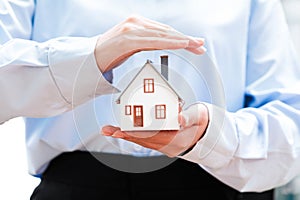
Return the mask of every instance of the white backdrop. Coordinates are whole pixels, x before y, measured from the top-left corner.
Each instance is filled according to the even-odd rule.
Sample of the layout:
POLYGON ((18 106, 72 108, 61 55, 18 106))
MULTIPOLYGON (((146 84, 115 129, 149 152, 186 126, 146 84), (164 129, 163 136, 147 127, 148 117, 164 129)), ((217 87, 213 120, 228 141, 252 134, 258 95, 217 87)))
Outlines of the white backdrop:
MULTIPOLYGON (((22 118, 17 118, 7 122, 0 126, 0 194, 0 200, 28 200, 33 190, 39 182, 39 179, 35 178, 31 176, 27 173, 27 162, 26 158, 25 145, 24 124, 22 118)), ((290 26, 290 29, 298 51, 300 56, 300 37, 297 35, 300 35, 300 0, 283 0, 287 16, 287 20, 290 26)))
POLYGON ((27 169, 27 162, 26 158, 25 143, 24 124, 22 118, 16 118, 9 121, 0 126, 0 200, 29 200, 31 194, 33 190, 39 182, 39 179, 33 177, 28 174, 27 169))

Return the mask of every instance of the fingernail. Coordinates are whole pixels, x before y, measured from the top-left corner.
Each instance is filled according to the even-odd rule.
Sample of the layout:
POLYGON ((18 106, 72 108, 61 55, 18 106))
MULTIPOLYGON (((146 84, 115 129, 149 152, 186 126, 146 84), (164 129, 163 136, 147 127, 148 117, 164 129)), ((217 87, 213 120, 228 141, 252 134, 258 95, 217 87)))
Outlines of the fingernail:
POLYGON ((200 44, 200 46, 204 45, 205 39, 204 38, 194 37, 190 37, 191 40, 199 46, 200 44))
POLYGON ((200 49, 201 49, 205 52, 207 52, 207 48, 206 48, 203 46, 201 46, 200 49))
POLYGON ((203 54, 207 52, 207 50, 204 46, 200 46, 202 47, 197 48, 197 50, 199 54, 203 54))
POLYGON ((205 42, 205 38, 196 37, 195 36, 196 40, 201 41, 204 43, 205 42))
POLYGON ((197 48, 201 46, 202 44, 199 42, 194 40, 190 40, 192 41, 189 41, 189 45, 188 43, 189 47, 193 48, 197 48))

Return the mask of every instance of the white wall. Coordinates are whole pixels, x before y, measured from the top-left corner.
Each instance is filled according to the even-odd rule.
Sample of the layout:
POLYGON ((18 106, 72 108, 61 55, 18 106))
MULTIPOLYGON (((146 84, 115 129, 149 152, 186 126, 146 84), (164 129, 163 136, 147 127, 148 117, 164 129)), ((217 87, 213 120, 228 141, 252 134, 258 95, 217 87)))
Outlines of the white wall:
POLYGON ((291 33, 292 38, 295 44, 296 49, 300 57, 300 54, 300 13, 300 0, 282 0, 284 8, 286 15, 287 22, 288 22, 291 33))
POLYGON ((24 124, 22 118, 17 118, 7 122, 0 126, 0 200, 29 200, 31 194, 33 190, 39 182, 39 179, 35 178, 31 176, 27 173, 27 164, 25 148, 25 143, 24 124))

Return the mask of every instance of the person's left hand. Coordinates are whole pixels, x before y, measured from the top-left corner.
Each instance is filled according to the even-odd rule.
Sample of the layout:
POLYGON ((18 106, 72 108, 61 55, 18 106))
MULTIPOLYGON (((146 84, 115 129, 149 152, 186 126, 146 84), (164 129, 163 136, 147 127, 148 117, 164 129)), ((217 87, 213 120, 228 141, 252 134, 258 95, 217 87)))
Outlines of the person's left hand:
POLYGON ((208 125, 209 120, 207 107, 203 104, 199 103, 200 104, 194 104, 187 109, 179 113, 179 122, 181 126, 181 129, 177 131, 170 131, 166 130, 160 131, 132 131, 128 132, 121 131, 119 127, 109 126, 104 126, 102 129, 102 134, 106 136, 110 136, 115 138, 119 138, 136 143, 136 144, 159 151, 165 154, 170 157, 174 157, 179 155, 195 145, 198 140, 203 136, 208 125))

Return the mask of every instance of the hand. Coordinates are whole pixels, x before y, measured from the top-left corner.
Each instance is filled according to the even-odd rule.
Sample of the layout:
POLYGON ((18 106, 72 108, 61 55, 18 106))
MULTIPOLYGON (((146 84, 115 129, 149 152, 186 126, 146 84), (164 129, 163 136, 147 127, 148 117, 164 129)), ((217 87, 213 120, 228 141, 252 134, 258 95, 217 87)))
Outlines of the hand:
POLYGON ((186 110, 182 111, 179 115, 179 120, 181 127, 181 129, 177 131, 148 131, 150 132, 142 131, 122 132, 119 127, 109 126, 104 126, 102 129, 102 134, 106 136, 110 136, 115 138, 119 138, 136 143, 136 144, 159 151, 165 154, 170 157, 174 157, 180 154, 190 148, 194 146, 199 139, 203 136, 208 125, 209 120, 207 107, 203 104, 199 103, 200 104, 194 104, 186 110))
POLYGON ((101 72, 103 73, 117 66, 126 60, 127 58, 136 53, 144 50, 185 49, 196 54, 202 54, 206 51, 203 48, 204 40, 200 38, 196 38, 187 36, 164 24, 138 16, 131 16, 122 22, 106 32, 98 39, 95 49, 95 56, 97 64, 101 72))

